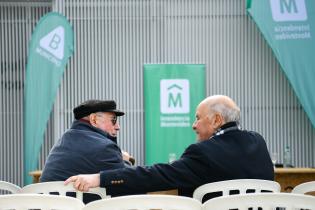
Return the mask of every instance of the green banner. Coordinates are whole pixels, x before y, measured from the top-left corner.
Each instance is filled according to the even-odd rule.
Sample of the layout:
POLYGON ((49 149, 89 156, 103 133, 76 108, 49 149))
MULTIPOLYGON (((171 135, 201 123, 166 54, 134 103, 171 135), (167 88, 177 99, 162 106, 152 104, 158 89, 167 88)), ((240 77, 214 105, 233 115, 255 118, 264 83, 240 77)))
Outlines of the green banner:
POLYGON ((29 172, 37 169, 40 149, 43 141, 45 131, 61 79, 66 65, 69 58, 73 52, 73 32, 71 27, 65 17, 57 13, 52 12, 41 18, 34 31, 30 45, 28 59, 25 82, 24 115, 24 184, 30 184, 32 181, 29 172))
POLYGON ((300 102, 314 127, 315 127, 315 96, 314 92, 315 70, 315 60, 314 56, 315 52, 315 0, 247 0, 247 11, 256 23, 268 43, 271 47, 282 68, 293 88, 300 102))
POLYGON ((195 119, 195 111, 196 107, 205 97, 205 65, 197 64, 146 64, 144 67, 144 85, 145 119, 145 127, 146 149, 145 161, 147 165, 159 162, 168 162, 180 157, 186 147, 195 141, 196 137, 192 129, 192 124, 195 119))

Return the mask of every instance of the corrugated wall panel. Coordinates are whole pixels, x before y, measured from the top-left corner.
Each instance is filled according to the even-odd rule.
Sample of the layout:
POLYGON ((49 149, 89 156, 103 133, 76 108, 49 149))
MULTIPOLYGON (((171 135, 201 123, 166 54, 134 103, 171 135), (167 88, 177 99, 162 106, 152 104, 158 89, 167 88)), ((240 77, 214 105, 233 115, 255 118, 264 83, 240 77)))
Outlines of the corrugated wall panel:
POLYGON ((60 129, 60 136, 65 129, 69 127, 73 119, 72 108, 84 100, 94 98, 109 99, 113 99, 117 101, 119 107, 127 112, 126 116, 120 119, 121 129, 119 136, 119 143, 123 149, 127 150, 135 156, 139 164, 143 163, 144 156, 143 123, 142 80, 142 65, 149 53, 150 49, 144 42, 150 29, 149 1, 142 1, 67 1, 63 2, 56 2, 55 10, 63 12, 69 19, 76 31, 76 50, 73 60, 74 65, 68 68, 65 74, 65 78, 62 84, 59 97, 63 99, 67 95, 77 95, 78 97, 65 101, 61 99, 59 103, 55 105, 55 112, 60 113, 59 120, 68 126, 60 129), (66 89, 69 84, 73 86, 66 89), (76 94, 73 94, 73 90, 76 90, 76 94), (68 110, 66 113, 61 110, 68 110))
MULTIPOLYGON (((314 149, 315 132, 273 54, 253 22, 245 13, 245 0, 132 0, 52 0, 52 9, 65 15, 72 24, 75 34, 75 53, 71 58, 65 72, 48 127, 40 161, 41 169, 51 146, 71 124, 73 119, 72 108, 84 100, 93 98, 117 100, 119 108, 126 110, 126 115, 120 119, 121 129, 119 136, 119 145, 135 156, 139 165, 144 163, 144 136, 143 81, 143 63, 206 63, 206 95, 225 94, 235 99, 242 111, 242 124, 244 128, 258 131, 264 136, 271 151, 278 151, 282 160, 284 147, 289 144, 293 153, 293 164, 297 166, 314 166, 314 149)), ((8 25, 8 20, 16 19, 8 12, 7 3, 0 3, 1 78, 15 78, 16 74, 3 73, 4 63, 18 57, 24 59, 19 68, 24 69, 26 53, 8 49, 17 47, 16 39, 25 44, 27 40, 14 32, 12 25, 8 25)), ((0 107, 2 115, 11 113, 13 109, 22 110, 20 97, 17 92, 15 98, 2 85, 0 94, 1 102, 0 107), (15 104, 11 107, 7 102, 15 104)), ((6 147, 15 154, 21 154, 22 146, 17 153, 16 148, 7 141, 12 135, 14 123, 6 125, 1 117, 1 160, 8 159, 11 153, 3 152, 6 147)), ((24 15, 20 20, 36 20, 40 17, 42 9, 31 9, 28 3, 18 4, 21 11, 16 10, 14 14, 18 16, 24 15)), ((13 171, 7 167, 8 162, 4 161, 1 164, 1 179, 11 179, 17 183, 21 183, 21 171, 13 171)), ((19 27, 29 36, 32 27, 25 23, 19 27)), ((17 143, 22 144, 22 132, 14 133, 17 143)), ((21 121, 18 125, 22 131, 21 121)))
MULTIPOLYGON (((23 185, 23 110, 23 100, 24 80, 29 41, 34 27, 40 17, 47 12, 51 10, 51 3, 38 1, 36 2, 0 1, 0 78, 1 82, 0 87, 0 164, 0 179, 14 183, 21 186, 23 185)), ((46 134, 45 138, 46 142, 52 142, 52 140, 46 134)))
POLYGON ((300 166, 314 166, 314 154, 309 150, 314 149, 314 140, 315 133, 299 103, 273 55, 271 50, 254 24, 245 13, 245 1, 239 0, 202 0, 198 1, 188 0, 147 0, 129 1, 125 0, 105 1, 69 0, 61 2, 57 1, 54 9, 65 14, 77 29, 77 54, 74 58, 74 63, 84 63, 69 71, 64 82, 69 83, 74 77, 79 80, 77 85, 67 90, 69 95, 72 90, 76 89, 81 98, 66 104, 59 104, 60 107, 68 107, 68 119, 64 124, 69 126, 72 118, 71 108, 80 101, 95 97, 117 100, 120 106, 127 111, 127 115, 121 120, 122 129, 120 135, 120 146, 134 154, 141 165, 144 156, 143 151, 144 145, 142 71, 143 63, 205 63, 207 67, 207 95, 218 94, 227 94, 238 102, 242 110, 242 124, 244 128, 256 130, 265 136, 270 150, 279 152, 282 158, 284 145, 290 145, 294 154, 294 164, 300 166), (81 77, 85 79, 79 83, 81 77))

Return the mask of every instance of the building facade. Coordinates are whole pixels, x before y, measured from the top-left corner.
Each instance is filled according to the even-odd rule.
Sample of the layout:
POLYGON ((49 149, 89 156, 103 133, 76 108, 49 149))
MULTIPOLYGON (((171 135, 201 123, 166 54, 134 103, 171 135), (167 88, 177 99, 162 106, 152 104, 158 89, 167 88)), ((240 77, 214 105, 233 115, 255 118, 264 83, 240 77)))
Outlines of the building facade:
POLYGON ((206 95, 223 94, 230 96, 238 103, 242 111, 241 122, 243 128, 257 131, 264 136, 270 151, 278 151, 282 163, 284 150, 288 144, 291 148, 293 165, 303 167, 313 167, 315 162, 314 151, 315 130, 303 110, 275 57, 254 23, 246 13, 245 0, 115 0, 98 0, 8 1, 0 0, 0 71, 1 75, 0 94, 0 179, 23 186, 23 100, 24 82, 29 42, 36 23, 47 12, 56 11, 66 16, 73 28, 75 36, 75 50, 66 68, 46 132, 39 163, 39 170, 43 167, 46 156, 54 143, 71 124, 73 119, 72 108, 86 99, 116 99, 119 108, 125 111, 126 115, 119 120, 121 127, 118 140, 120 147, 134 155, 138 165, 144 164, 145 142, 143 80, 143 64, 156 63, 206 64, 206 95))

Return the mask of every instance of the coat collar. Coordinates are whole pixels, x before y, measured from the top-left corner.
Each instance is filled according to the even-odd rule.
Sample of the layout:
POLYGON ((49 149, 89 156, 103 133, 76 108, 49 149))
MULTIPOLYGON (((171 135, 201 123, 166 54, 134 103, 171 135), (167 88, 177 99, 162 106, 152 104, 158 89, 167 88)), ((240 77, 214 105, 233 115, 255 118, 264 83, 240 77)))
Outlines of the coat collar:
POLYGON ((71 128, 74 129, 82 129, 86 130, 88 129, 98 133, 111 140, 117 144, 117 137, 114 137, 112 136, 108 133, 102 130, 91 125, 88 121, 84 120, 75 120, 72 125, 71 128))
POLYGON ((236 130, 240 130, 239 125, 238 126, 237 122, 233 121, 234 122, 229 122, 223 125, 215 132, 213 136, 216 136, 221 135, 228 132, 236 130))

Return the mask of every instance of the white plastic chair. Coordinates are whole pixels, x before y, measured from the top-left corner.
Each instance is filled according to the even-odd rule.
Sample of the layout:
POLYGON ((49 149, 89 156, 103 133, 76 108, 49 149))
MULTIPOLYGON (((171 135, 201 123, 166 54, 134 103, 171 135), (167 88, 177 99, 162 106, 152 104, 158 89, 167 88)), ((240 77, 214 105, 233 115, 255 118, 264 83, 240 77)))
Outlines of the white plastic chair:
POLYGON ((13 194, 16 193, 18 193, 19 192, 21 188, 18 186, 12 183, 4 181, 0 181, 0 190, 3 190, 8 191, 13 194))
POLYGON ((276 192, 280 192, 281 187, 279 183, 274 181, 255 179, 238 179, 234 180, 229 180, 217 182, 210 183, 199 186, 201 187, 196 188, 193 194, 193 198, 194 198, 202 202, 203 197, 207 194, 209 193, 218 192, 222 192, 222 196, 225 196, 230 195, 230 191, 235 190, 240 192, 236 194, 246 194, 248 190, 253 191, 255 192, 253 193, 259 193, 263 191, 276 192))
MULTIPOLYGON (((51 182, 46 182, 38 183, 27 185, 22 188, 21 187, 20 193, 34 193, 49 194, 53 192, 57 192, 60 195, 66 196, 67 191, 68 192, 75 192, 76 194, 76 198, 81 199, 79 200, 83 201, 83 192, 76 190, 73 186, 73 184, 71 183, 65 186, 63 181, 53 181, 51 182)), ((98 187, 96 188, 90 188, 89 192, 84 192, 85 193, 95 194, 100 196, 102 198, 100 199, 111 197, 106 195, 106 190, 107 189, 98 187)))
POLYGON ((309 181, 311 182, 306 182, 298 185, 294 187, 292 191, 290 192, 292 193, 301 194, 305 194, 309 192, 314 192, 315 190, 315 181, 309 181))
POLYGON ((168 195, 133 195, 129 196, 122 196, 109 199, 95 201, 90 203, 85 206, 82 210, 131 210, 129 209, 136 210, 160 209, 165 210, 201 210, 201 203, 197 200, 192 198, 180 196, 168 195))
POLYGON ((238 195, 224 196, 212 199, 205 202, 202 207, 202 210, 226 210, 233 209, 244 210, 248 210, 248 208, 252 208, 254 210, 261 208, 261 210, 273 210, 277 208, 288 210, 306 209, 313 210, 315 209, 315 197, 307 195, 303 195, 287 193, 255 193, 253 194, 246 194, 238 195))
POLYGON ((0 196, 0 210, 26 210, 33 209, 50 210, 54 209, 55 210, 79 210, 83 208, 84 206, 83 202, 78 199, 71 197, 55 195, 33 194, 12 194, 10 195, 4 195, 0 196))

